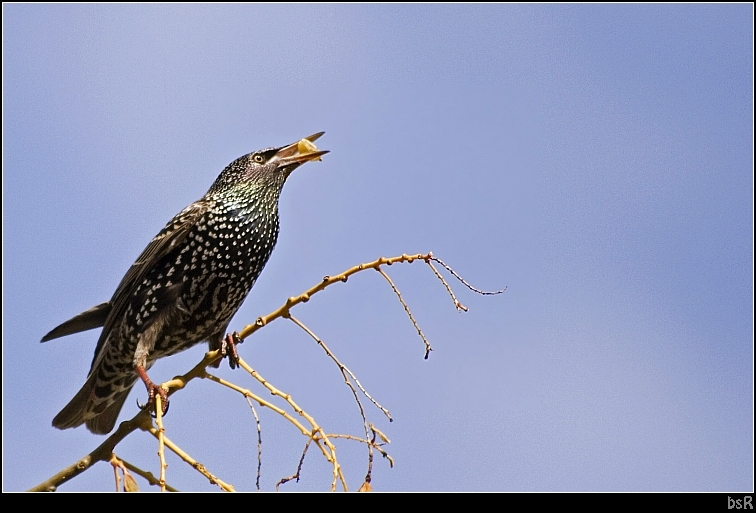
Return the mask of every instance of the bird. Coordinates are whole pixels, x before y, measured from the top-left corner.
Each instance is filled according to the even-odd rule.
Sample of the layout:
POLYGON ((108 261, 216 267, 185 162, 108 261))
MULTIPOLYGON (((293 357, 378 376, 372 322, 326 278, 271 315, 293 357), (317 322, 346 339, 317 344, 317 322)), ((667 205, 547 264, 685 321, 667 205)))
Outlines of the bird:
POLYGON ((230 348, 232 356, 236 356, 234 344, 239 342, 238 335, 226 335, 228 325, 259 277, 276 243, 279 231, 278 203, 285 181, 296 168, 309 161, 320 160, 329 151, 320 151, 313 143, 325 133, 319 132, 286 146, 264 149, 247 154, 231 162, 220 174, 204 196, 181 211, 154 237, 124 276, 110 300, 88 309, 56 327, 42 338, 43 342, 87 330, 102 327, 88 376, 82 388, 54 418, 51 425, 60 429, 74 428, 84 424, 94 434, 107 434, 112 430, 129 392, 139 377, 146 385, 150 404, 158 393, 167 405, 167 392, 149 379, 147 372, 157 359, 172 355, 204 341, 208 341, 210 350, 230 348))

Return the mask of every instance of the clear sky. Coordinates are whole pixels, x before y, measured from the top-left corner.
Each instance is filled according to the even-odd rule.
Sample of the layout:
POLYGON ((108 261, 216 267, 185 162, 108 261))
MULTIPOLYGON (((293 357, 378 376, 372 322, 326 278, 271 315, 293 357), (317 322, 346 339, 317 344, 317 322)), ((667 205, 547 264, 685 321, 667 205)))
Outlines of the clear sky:
MULTIPOLYGON (((230 326, 237 330, 327 276, 381 256, 433 251, 480 289, 509 288, 500 296, 480 297, 453 283, 469 313, 457 315, 443 287, 424 265, 388 268, 435 350, 424 362, 423 345, 387 284, 374 272, 358 275, 295 310, 394 416, 390 425, 374 407, 368 417, 388 435, 395 468, 377 459, 372 480, 375 490, 688 490, 753 491, 753 5, 46 5, 3 4, 3 490, 22 490, 37 484, 89 452, 103 439, 83 429, 56 431, 50 421, 84 383, 98 334, 96 330, 40 345, 39 338, 62 321, 109 298, 131 262, 174 214, 203 195, 226 164, 249 151, 290 143, 324 129, 318 147, 332 151, 319 163, 306 164, 291 176, 281 196, 281 238, 261 278, 230 326)), ((203 380, 174 396, 165 422, 169 436, 221 478, 242 490, 254 490, 256 440, 251 412, 240 395, 203 380)), ((306 334, 282 319, 241 345, 240 354, 271 382, 291 395, 328 430, 361 434, 360 415, 337 369, 306 334)), ((294 472, 304 439, 271 411, 260 411, 263 433, 263 490, 294 472)), ((135 433, 116 449, 120 457, 157 473, 156 443, 149 435, 135 433)), ((302 480, 285 490, 328 490, 329 466, 313 450, 305 462, 302 480)), ((358 488, 367 468, 364 448, 342 440, 338 453, 352 489, 358 488)), ((149 374, 164 382, 200 361, 205 345, 158 362, 149 374)), ((168 481, 183 490, 214 490, 206 480, 169 454, 168 481)), ((101 463, 61 490, 112 490, 111 467, 101 463)), ((120 415, 130 419, 147 395, 138 383, 120 415)), ((224 365, 219 374, 262 393, 257 383, 224 365)))

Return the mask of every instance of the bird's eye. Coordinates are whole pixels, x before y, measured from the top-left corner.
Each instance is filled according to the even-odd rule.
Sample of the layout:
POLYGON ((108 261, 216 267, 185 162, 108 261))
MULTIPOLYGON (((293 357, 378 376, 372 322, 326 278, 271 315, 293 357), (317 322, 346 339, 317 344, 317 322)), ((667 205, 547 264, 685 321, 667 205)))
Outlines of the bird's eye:
POLYGON ((254 161, 258 163, 263 163, 265 159, 264 158, 263 156, 258 154, 254 156, 254 161))

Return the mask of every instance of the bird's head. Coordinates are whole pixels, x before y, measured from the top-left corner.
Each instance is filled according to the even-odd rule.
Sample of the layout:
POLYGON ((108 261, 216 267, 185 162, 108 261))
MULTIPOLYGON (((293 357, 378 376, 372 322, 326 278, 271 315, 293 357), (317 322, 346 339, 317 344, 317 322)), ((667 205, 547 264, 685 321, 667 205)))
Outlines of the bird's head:
POLYGON ((325 133, 320 132, 283 147, 262 149, 240 157, 227 166, 218 177, 208 192, 208 195, 218 194, 240 187, 247 190, 277 189, 279 193, 286 179, 294 169, 311 160, 318 160, 329 151, 320 151, 313 143, 325 133))

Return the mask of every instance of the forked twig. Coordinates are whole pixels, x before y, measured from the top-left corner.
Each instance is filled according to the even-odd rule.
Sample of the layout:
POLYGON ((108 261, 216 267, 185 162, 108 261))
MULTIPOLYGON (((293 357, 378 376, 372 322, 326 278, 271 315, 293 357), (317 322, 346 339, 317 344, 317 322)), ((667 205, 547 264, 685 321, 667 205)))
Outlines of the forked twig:
MULTIPOLYGON (((358 437, 353 435, 328 433, 328 437, 334 439, 345 439, 371 445, 389 462, 390 467, 394 467, 394 459, 381 447, 391 442, 386 438, 375 428, 372 423, 369 423, 369 428, 371 432, 376 432, 380 433, 380 437, 385 441, 382 443, 378 443, 373 440, 358 437)), ((314 439, 318 439, 317 435, 314 439)))
MULTIPOLYGON (((142 469, 118 457, 113 453, 112 457, 117 461, 119 466, 121 466, 138 475, 148 481, 149 484, 153 486, 160 486, 160 481, 150 472, 142 469)), ((167 484, 165 486, 167 491, 174 492, 178 492, 178 490, 167 484)), ((111 465, 113 462, 111 458, 111 465)))
POLYGON ((463 311, 467 312, 468 308, 459 302, 451 288, 443 277, 431 263, 429 258, 426 262, 434 273, 442 283, 451 297, 454 303, 455 308, 459 311, 463 311))
POLYGON ((244 369, 274 395, 280 397, 286 401, 297 414, 306 419, 312 428, 312 431, 308 432, 289 414, 277 407, 261 399, 250 392, 219 378, 206 373, 207 377, 236 390, 246 395, 249 394, 257 402, 263 406, 267 406, 277 411, 300 428, 304 433, 311 437, 316 433, 323 434, 322 440, 326 447, 324 447, 319 443, 317 444, 326 458, 333 466, 333 479, 331 488, 334 492, 336 488, 336 483, 340 480, 345 491, 348 489, 341 467, 336 457, 336 448, 330 441, 313 417, 305 411, 291 398, 290 394, 286 394, 277 389, 266 380, 256 371, 247 364, 243 359, 239 357, 238 362, 239 366, 244 369))
MULTIPOLYGON (((163 442, 166 448, 167 447, 183 460, 207 478, 211 482, 209 483, 217 485, 223 490, 229 492, 235 491, 233 486, 224 482, 216 477, 205 468, 202 464, 195 460, 164 435, 163 436, 163 442)), ((160 438, 160 433, 158 429, 150 425, 143 428, 157 438, 160 438)))

